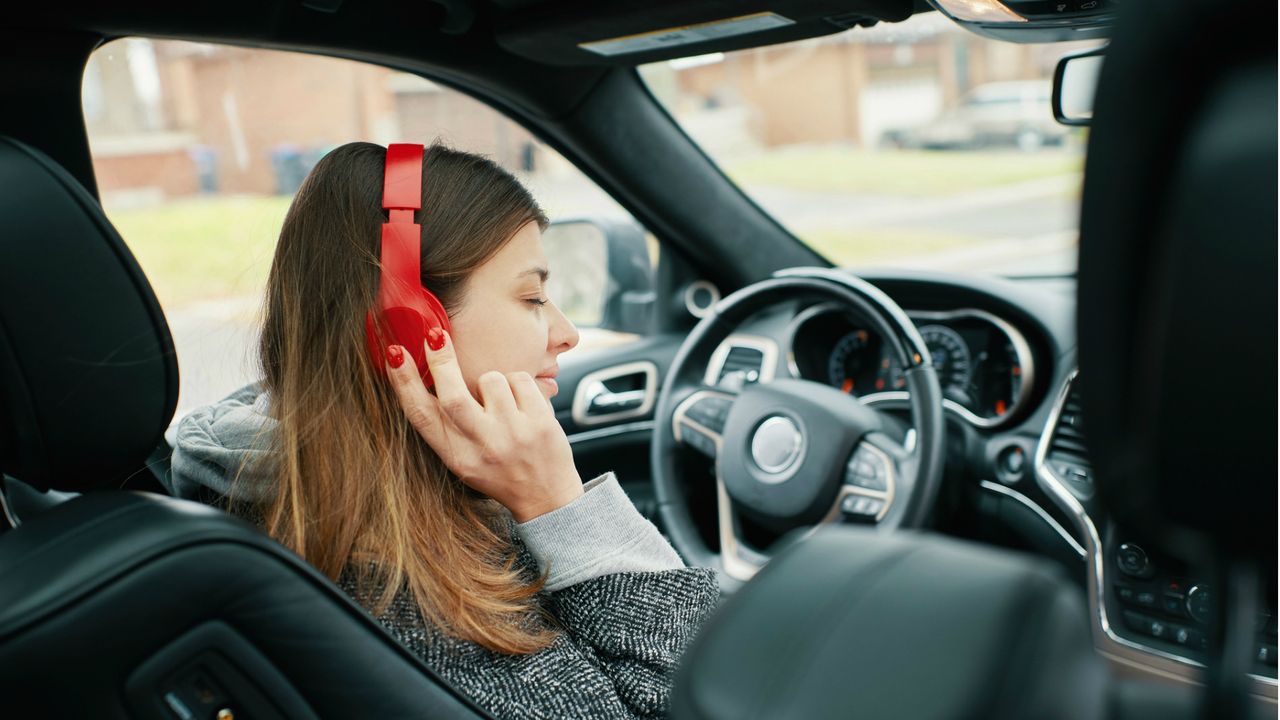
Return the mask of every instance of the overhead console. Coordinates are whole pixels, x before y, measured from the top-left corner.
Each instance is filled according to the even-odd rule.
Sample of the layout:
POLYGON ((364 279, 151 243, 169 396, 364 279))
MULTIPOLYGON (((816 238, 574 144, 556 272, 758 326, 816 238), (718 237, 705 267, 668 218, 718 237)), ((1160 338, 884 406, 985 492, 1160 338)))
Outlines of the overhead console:
POLYGON ((1005 41, 1024 43, 1041 43, 1106 38, 1122 0, 927 0, 931 5, 963 27, 979 35, 1005 41))

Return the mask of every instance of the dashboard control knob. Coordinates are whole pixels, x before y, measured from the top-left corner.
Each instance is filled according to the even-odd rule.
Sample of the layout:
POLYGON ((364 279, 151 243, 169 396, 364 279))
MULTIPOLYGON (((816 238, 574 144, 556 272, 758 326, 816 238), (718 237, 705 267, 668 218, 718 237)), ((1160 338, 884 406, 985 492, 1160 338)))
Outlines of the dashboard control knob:
POLYGON ((1012 484, 1020 480, 1026 468, 1026 455, 1022 447, 1015 445, 1010 445, 1001 450, 997 456, 997 465, 1000 478, 1008 484, 1012 484))
POLYGON ((1212 606, 1213 600, 1212 591, 1204 585, 1193 585, 1186 595, 1186 608, 1189 615, 1195 620, 1202 623, 1209 623, 1213 610, 1212 606))
POLYGON ((1155 570, 1146 553, 1140 546, 1130 543, 1125 543, 1119 547, 1116 557, 1117 566, 1121 572, 1132 577, 1141 578, 1151 578, 1154 574, 1155 570))

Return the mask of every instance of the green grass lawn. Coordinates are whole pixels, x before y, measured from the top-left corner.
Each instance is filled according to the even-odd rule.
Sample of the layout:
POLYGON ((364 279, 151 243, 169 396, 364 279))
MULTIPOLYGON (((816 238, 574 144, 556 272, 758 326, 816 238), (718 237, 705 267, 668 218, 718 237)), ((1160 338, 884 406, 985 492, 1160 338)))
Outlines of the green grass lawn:
POLYGON ((137 258, 166 310, 176 309, 198 301, 260 293, 264 285, 290 197, 238 196, 184 199, 145 209, 106 209, 107 214, 137 258))
POLYGON ((978 188, 992 187, 1081 172, 1084 158, 1078 154, 1054 150, 1031 153, 1008 151, 869 151, 838 147, 795 147, 724 164, 725 172, 737 182, 745 185, 758 184, 799 190, 917 196, 940 196, 978 188))

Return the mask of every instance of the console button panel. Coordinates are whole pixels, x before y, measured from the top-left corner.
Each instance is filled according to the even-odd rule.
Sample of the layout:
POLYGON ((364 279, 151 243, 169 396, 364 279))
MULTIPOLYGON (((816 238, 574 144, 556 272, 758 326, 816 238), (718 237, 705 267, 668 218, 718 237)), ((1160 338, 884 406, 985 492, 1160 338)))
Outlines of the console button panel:
MULTIPOLYGON (((1154 557, 1137 542, 1110 543, 1107 560, 1108 598, 1114 631, 1132 641, 1203 662, 1208 649, 1208 622, 1211 618, 1216 600, 1213 588, 1189 576, 1185 567, 1169 559, 1154 557)), ((1272 581, 1262 603, 1263 610, 1256 619, 1254 643, 1254 673, 1276 678, 1277 633, 1275 585, 1272 581)))

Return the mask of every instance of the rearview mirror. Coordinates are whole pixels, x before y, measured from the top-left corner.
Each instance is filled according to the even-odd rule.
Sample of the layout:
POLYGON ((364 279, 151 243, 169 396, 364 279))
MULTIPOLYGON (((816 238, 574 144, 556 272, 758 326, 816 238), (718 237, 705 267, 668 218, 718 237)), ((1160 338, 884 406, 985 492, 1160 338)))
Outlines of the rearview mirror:
POLYGON ((552 270, 548 283, 548 293, 568 318, 577 325, 625 333, 643 334, 648 332, 654 298, 652 270, 644 229, 631 220, 592 217, 561 220, 552 223, 543 233, 543 244, 552 270))
POLYGON ((1105 52, 1105 47, 1081 53, 1064 56, 1057 65, 1054 76, 1051 102, 1055 119, 1061 124, 1071 126, 1087 126, 1091 123, 1095 91, 1105 52))

